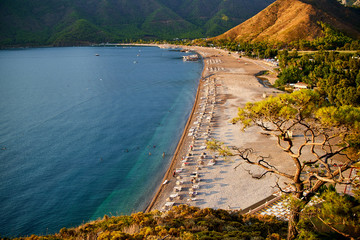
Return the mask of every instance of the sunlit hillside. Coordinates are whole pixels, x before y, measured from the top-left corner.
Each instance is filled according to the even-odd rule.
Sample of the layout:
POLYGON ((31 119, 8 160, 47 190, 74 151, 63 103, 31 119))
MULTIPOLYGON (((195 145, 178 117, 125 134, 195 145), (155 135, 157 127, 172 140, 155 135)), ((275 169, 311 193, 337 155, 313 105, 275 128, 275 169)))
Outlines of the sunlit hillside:
POLYGON ((278 0, 252 18, 230 30, 219 36, 215 39, 224 39, 250 41, 268 41, 289 42, 300 39, 309 40, 313 40, 322 35, 322 30, 319 22, 323 22, 353 38, 360 39, 360 9, 350 8, 346 8, 335 0, 278 0))

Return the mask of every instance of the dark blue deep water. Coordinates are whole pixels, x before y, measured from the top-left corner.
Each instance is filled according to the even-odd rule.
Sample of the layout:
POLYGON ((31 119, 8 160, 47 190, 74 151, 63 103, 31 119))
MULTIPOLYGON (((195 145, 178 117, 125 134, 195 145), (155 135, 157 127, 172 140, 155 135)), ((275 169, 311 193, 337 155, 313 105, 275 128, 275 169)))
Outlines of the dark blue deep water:
POLYGON ((127 214, 144 209, 150 201, 168 166, 192 107, 203 65, 199 62, 183 62, 181 58, 183 54, 177 51, 152 47, 74 47, 70 48, 44 48, 0 51, 0 235, 9 237, 57 232, 63 227, 72 227, 105 215, 127 214), (161 156, 166 151, 165 159, 161 156))

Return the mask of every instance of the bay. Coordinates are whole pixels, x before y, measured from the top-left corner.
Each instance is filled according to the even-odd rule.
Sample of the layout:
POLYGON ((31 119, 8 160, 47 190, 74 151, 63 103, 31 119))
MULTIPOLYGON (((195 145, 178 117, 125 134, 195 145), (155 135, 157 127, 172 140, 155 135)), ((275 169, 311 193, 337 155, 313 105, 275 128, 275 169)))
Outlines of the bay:
POLYGON ((182 62, 182 52, 154 47, 71 47, 67 48, 42 48, 7 50, 0 51, 0 210, 2 217, 0 221, 0 235, 10 237, 34 234, 44 234, 57 232, 63 227, 72 227, 88 221, 100 218, 105 214, 112 215, 127 214, 144 209, 150 201, 167 168, 187 120, 195 98, 196 90, 203 66, 201 62, 182 62))

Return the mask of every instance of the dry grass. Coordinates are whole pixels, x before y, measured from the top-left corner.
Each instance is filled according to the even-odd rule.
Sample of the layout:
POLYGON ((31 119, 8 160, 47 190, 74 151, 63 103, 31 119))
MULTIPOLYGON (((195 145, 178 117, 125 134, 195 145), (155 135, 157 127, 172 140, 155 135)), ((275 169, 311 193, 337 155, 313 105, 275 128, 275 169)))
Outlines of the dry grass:
POLYGON ((141 228, 140 227, 138 224, 133 224, 127 227, 125 227, 122 229, 122 233, 123 231, 124 233, 132 235, 136 233, 139 233, 141 228))

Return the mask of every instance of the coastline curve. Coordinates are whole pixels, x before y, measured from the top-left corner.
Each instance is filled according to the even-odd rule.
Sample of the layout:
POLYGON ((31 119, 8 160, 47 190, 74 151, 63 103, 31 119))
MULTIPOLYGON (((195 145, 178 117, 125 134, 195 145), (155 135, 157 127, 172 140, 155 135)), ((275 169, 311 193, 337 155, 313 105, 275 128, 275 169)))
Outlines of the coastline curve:
MULTIPOLYGON (((172 159, 168 168, 161 182, 161 184, 150 202, 144 211, 146 213, 150 212, 153 208, 159 197, 164 190, 165 186, 163 183, 173 175, 171 173, 175 167, 176 163, 177 165, 177 160, 180 154, 180 150, 183 149, 185 142, 186 138, 186 134, 188 131, 194 115, 196 109, 199 101, 200 91, 202 88, 202 79, 204 79, 205 78, 204 73, 205 75, 206 64, 203 60, 204 56, 202 55, 198 52, 195 52, 199 55, 200 55, 204 65, 203 64, 203 69, 199 81, 196 94, 194 103, 186 124, 183 131, 176 148, 172 159)), ((161 45, 157 45, 158 47, 163 48, 169 48, 172 46, 167 45, 165 46, 161 45)), ((180 46, 175 46, 178 47, 180 46)))

